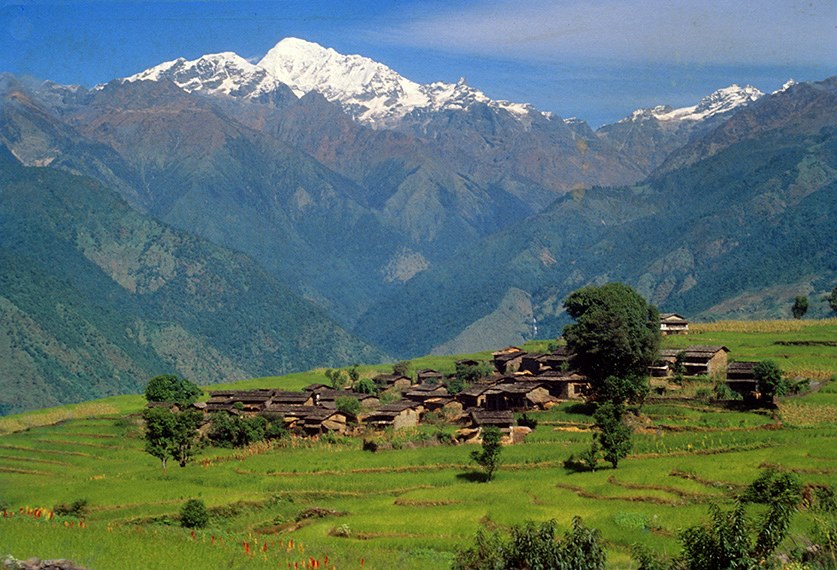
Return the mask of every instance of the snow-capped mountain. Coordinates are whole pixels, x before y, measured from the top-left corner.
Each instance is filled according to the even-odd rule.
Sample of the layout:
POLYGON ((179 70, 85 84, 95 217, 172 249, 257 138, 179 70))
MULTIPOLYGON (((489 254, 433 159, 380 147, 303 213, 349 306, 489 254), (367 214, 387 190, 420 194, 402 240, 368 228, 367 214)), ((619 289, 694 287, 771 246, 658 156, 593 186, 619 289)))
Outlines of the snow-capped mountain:
POLYGON ((344 55, 315 43, 295 38, 285 38, 277 44, 255 65, 232 52, 205 55, 195 60, 178 59, 166 62, 124 79, 124 81, 155 81, 169 79, 187 92, 201 92, 212 95, 224 95, 252 100, 263 100, 289 88, 298 98, 313 91, 338 104, 357 121, 376 127, 391 126, 414 111, 465 110, 476 104, 484 104, 492 108, 504 110, 521 119, 535 113, 551 119, 551 114, 538 112, 532 105, 493 100, 461 79, 456 83, 439 82, 420 84, 409 80, 383 64, 359 55, 344 55))
POLYGON ((409 80, 383 64, 359 55, 343 55, 330 48, 325 48, 315 43, 295 38, 285 38, 271 49, 258 64, 274 77, 287 85, 299 96, 315 90, 331 101, 338 103, 360 122, 382 127, 416 110, 438 111, 452 109, 466 109, 478 102, 519 116, 537 112, 531 105, 492 100, 482 92, 467 85, 463 78, 454 84, 440 82, 421 84, 409 80))
POLYGON ((635 122, 644 120, 653 119, 664 122, 701 121, 720 114, 726 113, 751 103, 764 95, 759 89, 749 85, 742 87, 734 84, 728 87, 718 90, 703 98, 695 105, 676 109, 666 105, 662 105, 651 108, 637 109, 631 115, 619 122, 635 122))
POLYGON ((187 92, 200 92, 212 95, 224 95, 251 100, 260 100, 273 94, 288 89, 265 69, 249 62, 233 52, 223 52, 215 54, 208 54, 194 60, 178 59, 163 63, 127 78, 126 82, 141 81, 157 81, 167 78, 187 92))

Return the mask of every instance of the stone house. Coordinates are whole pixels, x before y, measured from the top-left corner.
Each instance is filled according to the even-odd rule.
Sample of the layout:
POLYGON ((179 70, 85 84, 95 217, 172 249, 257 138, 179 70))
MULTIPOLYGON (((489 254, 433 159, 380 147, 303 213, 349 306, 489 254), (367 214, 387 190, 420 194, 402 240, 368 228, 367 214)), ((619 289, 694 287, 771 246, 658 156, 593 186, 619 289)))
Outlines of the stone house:
POLYGON ((688 321, 683 316, 676 313, 660 313, 660 329, 662 335, 681 334, 688 334, 688 321))

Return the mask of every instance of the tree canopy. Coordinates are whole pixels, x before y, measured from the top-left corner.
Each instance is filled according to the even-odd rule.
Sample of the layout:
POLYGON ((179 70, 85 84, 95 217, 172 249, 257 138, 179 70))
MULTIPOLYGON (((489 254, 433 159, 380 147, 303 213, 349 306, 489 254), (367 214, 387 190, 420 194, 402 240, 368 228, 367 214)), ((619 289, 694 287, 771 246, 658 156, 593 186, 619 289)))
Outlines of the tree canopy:
POLYGON ((795 319, 800 319, 807 313, 809 306, 809 302, 807 296, 796 296, 792 308, 792 314, 795 319))
POLYGON ((480 465, 483 469, 485 473, 485 481, 488 482, 493 479, 494 473, 499 466, 500 462, 500 454, 502 450, 501 437, 501 431, 495 426, 489 426, 482 429, 482 446, 481 450, 475 450, 471 452, 471 459, 480 465))
POLYGON ((143 416, 146 424, 145 435, 146 444, 145 448, 148 453, 161 460, 163 474, 166 474, 168 458, 175 459, 183 468, 192 457, 194 449, 197 444, 197 430, 202 420, 202 415, 196 411, 174 412, 167 408, 159 407, 145 409, 143 416))
POLYGON ((167 402, 176 403, 182 406, 186 406, 196 401, 202 392, 198 386, 189 380, 170 374, 156 376, 151 379, 146 387, 145 394, 147 401, 152 402, 167 402))
POLYGON ((621 283, 609 283, 601 286, 588 286, 573 292, 564 302, 565 311, 577 322, 565 326, 563 335, 572 354, 572 365, 587 376, 598 390, 608 377, 626 378, 647 376, 647 368, 657 357, 660 343, 659 314, 657 309, 630 287, 621 283))

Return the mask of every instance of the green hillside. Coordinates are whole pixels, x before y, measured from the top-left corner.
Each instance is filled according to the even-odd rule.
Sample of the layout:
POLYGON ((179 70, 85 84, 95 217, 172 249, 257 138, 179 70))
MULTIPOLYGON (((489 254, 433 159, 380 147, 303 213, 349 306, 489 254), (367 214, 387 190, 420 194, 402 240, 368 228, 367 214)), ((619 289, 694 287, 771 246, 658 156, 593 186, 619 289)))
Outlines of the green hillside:
MULTIPOLYGON (((315 559, 321 568, 447 568, 457 547, 470 543, 480 523, 503 528, 523 521, 556 519, 560 529, 568 529, 572 515, 581 515, 586 526, 600 529, 608 551, 608 568, 636 568, 630 557, 631 544, 641 544, 660 554, 677 552, 677 531, 708 519, 710 502, 729 510, 733 497, 768 464, 797 474, 805 485, 837 485, 834 457, 837 384, 827 376, 837 374, 837 356, 816 341, 835 339, 837 323, 833 320, 790 323, 728 323, 700 327, 688 337, 668 337, 665 345, 725 342, 734 358, 773 358, 794 375, 817 367, 818 392, 782 400, 776 415, 770 410, 732 411, 705 401, 657 401, 646 403, 635 431, 633 453, 614 469, 574 474, 562 468, 563 459, 590 446, 589 418, 570 403, 534 415, 540 422, 524 443, 503 448, 501 466, 492 483, 475 483, 467 445, 413 447, 424 438, 413 432, 399 449, 368 453, 357 439, 290 440, 270 446, 257 445, 243 451, 204 448, 186 468, 170 467, 167 479, 161 475, 159 462, 144 451, 139 413, 144 403, 136 396, 119 397, 69 409, 43 410, 0 420, 0 505, 13 515, 0 518, 0 556, 69 558, 89 568, 265 568, 310 567, 315 559), (201 498, 211 509, 210 527, 193 533, 176 525, 179 509, 190 498, 201 498), (81 498, 89 502, 85 519, 47 514, 58 503, 69 504, 81 498)), ((805 508, 794 514, 788 538, 779 547, 785 553, 809 542, 817 513, 805 508)), ((324 378, 321 370, 281 377, 251 380, 241 386, 282 386, 291 390, 324 378)), ((413 361, 413 370, 429 365, 451 369, 455 357, 430 357, 413 361)), ((378 367, 361 367, 362 375, 371 375, 378 367)))
POLYGON ((175 370, 201 384, 309 368, 381 359, 381 353, 347 333, 317 308, 303 300, 245 256, 169 228, 134 211, 114 193, 94 181, 57 170, 21 167, 5 148, 0 148, 0 257, 4 269, 0 277, 0 414, 140 390, 149 376, 175 370))

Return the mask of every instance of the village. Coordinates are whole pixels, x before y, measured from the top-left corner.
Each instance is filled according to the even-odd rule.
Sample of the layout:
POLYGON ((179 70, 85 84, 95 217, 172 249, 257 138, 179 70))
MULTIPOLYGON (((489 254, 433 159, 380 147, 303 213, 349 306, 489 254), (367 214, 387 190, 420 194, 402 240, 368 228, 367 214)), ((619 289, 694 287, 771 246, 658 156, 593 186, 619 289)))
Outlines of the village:
MULTIPOLYGON (((461 360, 456 363, 457 373, 447 376, 434 369, 418 369, 413 377, 403 373, 379 374, 371 378, 375 389, 359 391, 350 386, 312 384, 299 391, 273 389, 212 391, 207 402, 198 402, 192 405, 206 414, 225 412, 231 415, 281 417, 287 429, 300 435, 315 436, 327 433, 347 435, 370 430, 376 431, 416 427, 433 415, 458 425, 457 440, 466 441, 478 440, 481 428, 497 426, 508 442, 519 441, 527 432, 516 428, 514 413, 547 409, 566 400, 584 400, 590 391, 589 379, 570 368, 571 356, 565 347, 558 347, 546 353, 528 353, 514 345, 492 353, 492 368, 477 360, 461 360), (355 412, 340 403, 355 400, 355 412), (469 381, 458 384, 464 372, 469 381)), ((751 397, 759 390, 753 375, 754 362, 728 362, 728 349, 723 346, 694 345, 683 349, 662 349, 659 358, 648 370, 653 385, 677 375, 689 377, 725 378, 728 388, 746 398, 751 397)), ((661 317, 661 334, 688 334, 688 322, 680 315, 665 312, 661 317)))

